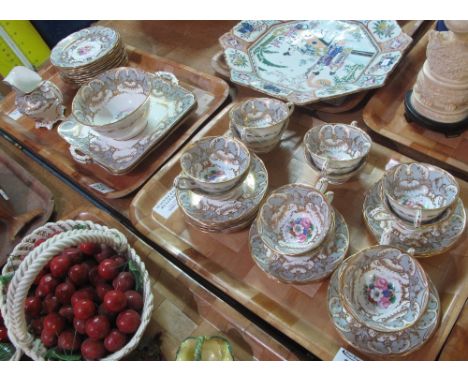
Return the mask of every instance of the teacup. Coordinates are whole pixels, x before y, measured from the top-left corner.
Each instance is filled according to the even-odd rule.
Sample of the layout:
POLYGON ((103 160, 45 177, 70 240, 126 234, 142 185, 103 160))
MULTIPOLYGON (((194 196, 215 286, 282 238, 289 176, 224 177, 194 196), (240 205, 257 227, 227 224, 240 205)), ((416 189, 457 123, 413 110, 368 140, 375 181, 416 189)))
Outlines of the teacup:
POLYGON ((152 88, 150 79, 147 73, 136 68, 122 67, 109 70, 101 74, 86 84, 80 87, 72 102, 72 114, 78 122, 91 128, 104 136, 117 140, 127 140, 137 135, 146 127, 150 104, 150 97, 152 88))
POLYGON ((318 189, 309 185, 295 184, 286 185, 277 189, 266 199, 260 209, 257 221, 258 232, 265 244, 272 250, 285 255, 301 255, 318 247, 325 239, 334 226, 334 211, 330 204, 333 197, 333 192, 324 193, 327 184, 321 179, 317 185, 318 189))
POLYGON ((198 193, 215 197, 232 197, 236 190, 241 190, 241 185, 248 174, 251 161, 251 156, 246 146, 240 141, 234 138, 220 136, 218 137, 207 137, 195 142, 187 147, 180 159, 182 174, 175 178, 174 182, 174 186, 181 190, 191 190, 198 193))
POLYGON ((332 175, 343 175, 351 172, 361 165, 363 161, 370 151, 372 141, 368 134, 356 126, 358 124, 354 121, 350 125, 344 124, 326 124, 312 128, 304 135, 304 144, 307 152, 312 160, 314 165, 325 173, 332 175))
POLYGON ((415 163, 401 164, 394 167, 385 174, 382 181, 383 194, 392 210, 397 216, 406 221, 413 222, 416 227, 429 222, 441 216, 457 200, 459 192, 459 185, 453 176, 446 171, 435 166, 423 163, 413 162, 415 163))
POLYGON ((290 116, 294 110, 294 105, 290 102, 286 103, 276 99, 268 98, 250 98, 234 106, 230 111, 230 127, 234 134, 237 134, 242 141, 254 152, 263 153, 270 151, 278 144, 284 131, 286 130, 290 116))
POLYGON ((393 332, 402 330, 415 324, 425 310, 429 295, 429 285, 425 271, 414 257, 394 247, 386 245, 377 245, 363 250, 348 258, 343 264, 344 269, 339 276, 340 299, 350 314, 364 325, 372 329, 384 332, 393 332))

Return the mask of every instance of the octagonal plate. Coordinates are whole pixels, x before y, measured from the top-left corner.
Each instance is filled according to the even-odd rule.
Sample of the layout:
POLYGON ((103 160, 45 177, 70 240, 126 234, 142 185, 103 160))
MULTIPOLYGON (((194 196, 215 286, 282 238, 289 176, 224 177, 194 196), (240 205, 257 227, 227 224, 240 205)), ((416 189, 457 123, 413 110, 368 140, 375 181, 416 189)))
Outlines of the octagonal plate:
POLYGON ((363 90, 382 86, 388 76, 402 57, 402 53, 409 45, 412 39, 402 32, 396 21, 390 20, 350 21, 326 20, 291 21, 259 20, 251 21, 247 20, 239 23, 229 32, 223 35, 220 39, 233 82, 249 87, 266 94, 293 102, 298 105, 311 103, 342 96, 363 90))

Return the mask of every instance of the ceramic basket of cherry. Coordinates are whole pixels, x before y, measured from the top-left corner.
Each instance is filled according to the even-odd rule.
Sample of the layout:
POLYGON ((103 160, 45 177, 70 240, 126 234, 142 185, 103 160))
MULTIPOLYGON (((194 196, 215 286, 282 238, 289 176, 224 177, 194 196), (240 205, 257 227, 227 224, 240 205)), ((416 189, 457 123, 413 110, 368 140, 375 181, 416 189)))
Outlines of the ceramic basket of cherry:
POLYGON ((123 234, 116 230, 88 221, 65 220, 46 224, 27 236, 15 247, 2 271, 2 284, 0 290, 0 298, 4 323, 11 343, 18 349, 34 360, 120 360, 136 348, 150 319, 153 308, 153 299, 150 279, 143 263, 123 234))

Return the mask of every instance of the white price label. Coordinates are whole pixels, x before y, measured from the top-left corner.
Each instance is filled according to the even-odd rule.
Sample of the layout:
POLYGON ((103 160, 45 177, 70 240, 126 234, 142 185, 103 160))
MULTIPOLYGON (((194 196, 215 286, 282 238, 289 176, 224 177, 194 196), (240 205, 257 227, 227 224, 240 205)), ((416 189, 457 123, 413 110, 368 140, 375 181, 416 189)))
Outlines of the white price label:
POLYGON ((336 354, 333 360, 334 361, 361 361, 361 359, 347 350, 343 348, 340 348, 338 352, 336 354))
POLYGON ((89 187, 90 187, 97 191, 101 193, 106 194, 110 192, 114 191, 114 189, 102 183, 93 183, 95 184, 90 184, 89 187))
POLYGON ((14 110, 10 113, 7 115, 14 120, 18 120, 23 114, 17 109, 14 110))
POLYGON ((153 211, 161 216, 166 219, 170 217, 178 207, 176 196, 176 191, 174 187, 172 187, 158 202, 153 208, 153 211))

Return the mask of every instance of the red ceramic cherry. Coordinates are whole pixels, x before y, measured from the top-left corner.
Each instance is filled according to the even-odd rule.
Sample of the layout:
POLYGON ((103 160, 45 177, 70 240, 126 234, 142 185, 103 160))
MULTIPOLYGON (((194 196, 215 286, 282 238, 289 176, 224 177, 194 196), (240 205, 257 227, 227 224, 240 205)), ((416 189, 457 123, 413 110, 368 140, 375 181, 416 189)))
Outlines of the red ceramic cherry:
POLYGON ((88 282, 88 278, 89 268, 87 264, 83 263, 79 264, 76 264, 72 266, 69 270, 68 275, 69 279, 76 285, 80 286, 85 284, 88 282))
POLYGON ((54 257, 50 263, 50 271, 53 277, 60 278, 66 275, 68 271, 72 265, 72 262, 69 256, 65 255, 59 255, 55 257, 54 257))
POLYGON ((129 334, 135 333, 140 325, 141 321, 140 316, 136 311, 129 309, 122 312, 117 316, 116 323, 117 327, 120 331, 124 333, 129 334))
POLYGON ((79 246, 80 251, 85 255, 88 256, 92 256, 99 252, 101 248, 100 249, 100 245, 95 243, 88 242, 86 243, 81 243, 79 246))
POLYGON ((133 289, 135 285, 135 281, 133 275, 129 272, 122 272, 117 275, 117 276, 113 281, 112 286, 113 284, 114 289, 120 291, 124 292, 133 289))
POLYGON ((82 320, 86 320, 94 315, 96 311, 96 307, 93 301, 89 299, 81 299, 76 302, 73 306, 73 310, 74 316, 78 319, 82 320))
POLYGON ((132 290, 128 291, 126 291, 125 294, 127 298, 127 302, 128 308, 132 309, 138 312, 141 312, 143 308, 144 304, 144 302, 142 296, 139 292, 132 290))
POLYGON ((57 313, 51 313, 44 317, 43 325, 44 329, 43 328, 43 333, 44 331, 58 335, 59 334, 64 330, 65 324, 65 319, 62 317, 57 313))
POLYGON ((75 292, 75 288, 73 284, 69 282, 65 282, 58 285, 55 290, 55 295, 60 303, 66 305, 70 304, 71 300, 71 298, 75 292))
POLYGON ((113 353, 119 350, 124 347, 127 342, 127 338, 126 335, 117 330, 114 329, 108 334, 104 340, 104 345, 107 351, 113 353))
POLYGON ((42 302, 40 298, 36 296, 30 296, 32 297, 27 297, 25 301, 25 311, 27 316, 31 318, 36 318, 40 316, 42 309, 42 302))
POLYGON ((119 272, 119 267, 117 263, 112 259, 107 259, 102 261, 99 265, 98 269, 98 273, 101 278, 107 281, 113 280, 118 274, 119 272))
POLYGON ((82 342, 81 349, 81 353, 84 359, 91 361, 98 360, 104 357, 106 353, 106 350, 102 341, 90 339, 89 338, 82 342))
POLYGON ((81 345, 81 340, 80 336, 76 332, 69 330, 62 332, 58 338, 58 348, 63 351, 68 351, 70 352, 75 351, 80 349, 81 345))

